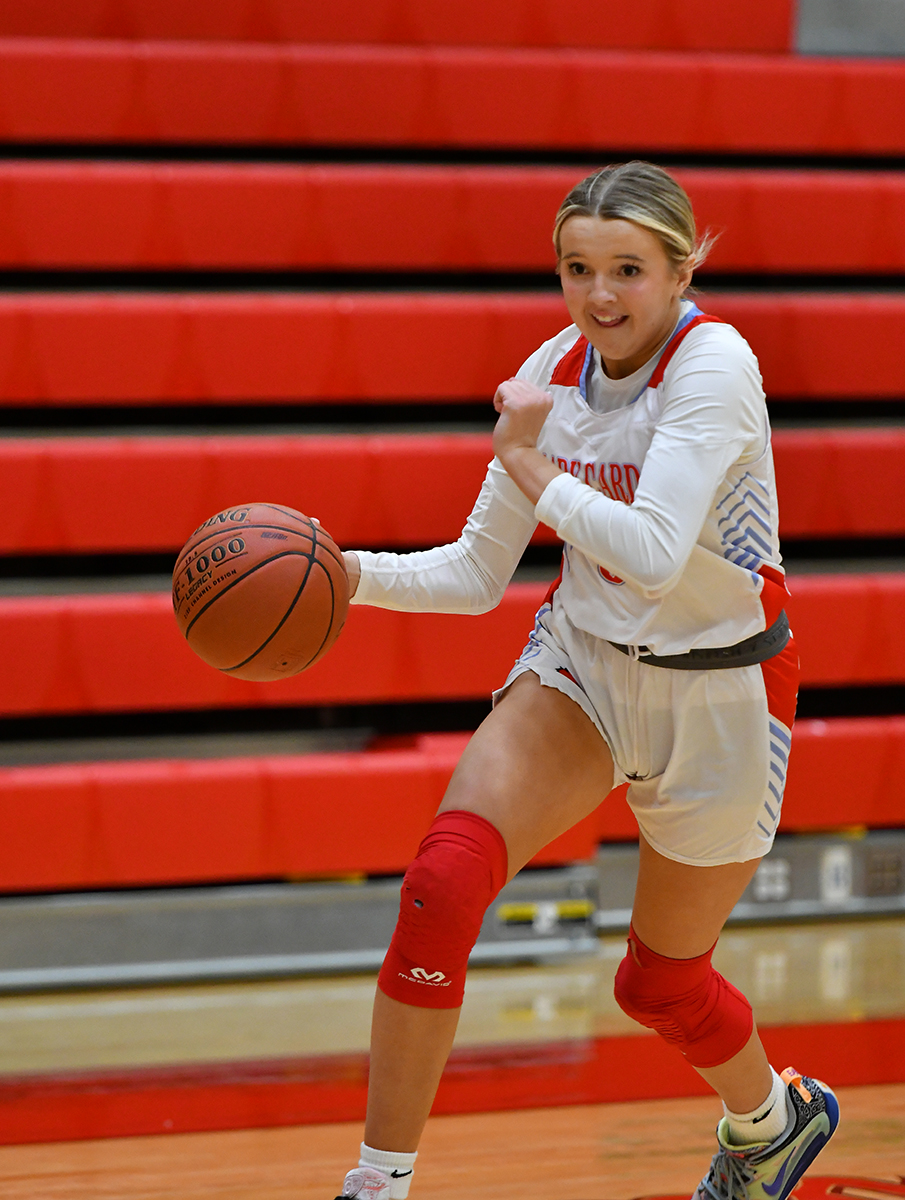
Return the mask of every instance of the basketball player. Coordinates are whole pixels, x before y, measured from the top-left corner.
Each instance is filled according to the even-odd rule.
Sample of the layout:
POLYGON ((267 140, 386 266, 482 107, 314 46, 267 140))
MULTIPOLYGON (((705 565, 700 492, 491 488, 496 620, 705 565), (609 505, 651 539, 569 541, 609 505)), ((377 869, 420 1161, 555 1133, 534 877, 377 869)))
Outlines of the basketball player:
POLYGON ((689 197, 664 170, 634 161, 594 173, 569 192, 556 218, 554 240, 565 301, 573 324, 541 347, 495 395, 494 457, 474 509, 457 543, 417 554, 347 554, 355 602, 411 611, 483 613, 498 603, 538 520, 554 528, 564 541, 563 570, 494 705, 462 756, 440 809, 403 881, 399 921, 379 978, 373 1018, 368 1113, 359 1166, 347 1174, 341 1196, 375 1200, 405 1200, 418 1145, 456 1029, 468 958, 486 909, 502 886, 547 843, 594 809, 614 785, 629 780, 628 799, 640 826, 640 867, 627 953, 616 975, 616 999, 626 1013, 670 1042, 718 1093, 724 1106, 715 1156, 694 1200, 784 1200, 839 1122, 837 1100, 828 1087, 789 1068, 778 1075, 766 1058, 747 999, 710 965, 719 931, 772 843, 779 817, 797 695, 798 659, 786 620, 769 424, 756 359, 735 329, 701 313, 685 295, 708 244, 697 239, 689 197))

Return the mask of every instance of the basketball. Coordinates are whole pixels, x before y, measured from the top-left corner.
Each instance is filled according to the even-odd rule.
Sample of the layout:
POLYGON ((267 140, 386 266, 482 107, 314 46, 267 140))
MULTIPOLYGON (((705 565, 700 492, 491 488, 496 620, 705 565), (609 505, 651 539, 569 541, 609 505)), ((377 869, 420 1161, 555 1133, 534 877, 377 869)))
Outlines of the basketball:
POLYGON ((317 662, 334 643, 344 624, 349 604, 349 585, 341 551, 319 524, 295 510, 275 504, 256 503, 225 509, 196 529, 180 553, 174 569, 172 595, 176 622, 191 648, 209 665, 236 678, 260 682, 275 680, 297 674, 317 662))

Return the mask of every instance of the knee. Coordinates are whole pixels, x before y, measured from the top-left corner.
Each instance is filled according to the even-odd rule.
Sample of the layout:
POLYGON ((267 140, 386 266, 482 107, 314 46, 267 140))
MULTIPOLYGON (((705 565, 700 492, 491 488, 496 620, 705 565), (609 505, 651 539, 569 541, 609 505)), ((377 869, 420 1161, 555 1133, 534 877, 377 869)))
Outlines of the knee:
POLYGON ((478 936, 487 907, 505 883, 509 859, 503 838, 491 823, 476 814, 459 810, 441 813, 433 823, 403 881, 398 922, 392 943, 379 978, 380 988, 394 999, 424 1007, 456 1007, 461 1003, 468 957, 478 936))
POLYGON ((655 953, 643 944, 632 929, 629 936, 629 951, 616 973, 615 997, 622 1010, 641 1024, 656 1031, 667 1041, 678 1046, 693 1066, 707 1068, 726 1062, 743 1048, 754 1030, 751 1007, 746 998, 714 969, 711 962, 712 951, 691 959, 672 959, 655 953))
POLYGON ((430 949, 435 939, 441 938, 446 945, 468 953, 478 936, 486 909, 505 882, 507 867, 505 845, 499 832, 486 820, 469 811, 444 812, 435 820, 405 875, 402 886, 398 930, 404 931, 412 948, 430 949))

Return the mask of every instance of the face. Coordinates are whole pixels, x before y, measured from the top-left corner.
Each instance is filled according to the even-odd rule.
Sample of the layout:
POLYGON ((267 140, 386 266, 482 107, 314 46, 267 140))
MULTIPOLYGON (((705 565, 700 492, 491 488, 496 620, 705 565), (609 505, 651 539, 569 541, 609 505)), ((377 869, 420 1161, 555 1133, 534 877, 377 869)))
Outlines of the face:
POLYGON ((609 377, 623 378, 642 367, 666 340, 677 320, 681 298, 693 274, 690 265, 677 269, 668 257, 658 238, 650 231, 628 220, 577 216, 567 219, 561 230, 561 257, 558 268, 566 304, 574 323, 600 353, 609 377))

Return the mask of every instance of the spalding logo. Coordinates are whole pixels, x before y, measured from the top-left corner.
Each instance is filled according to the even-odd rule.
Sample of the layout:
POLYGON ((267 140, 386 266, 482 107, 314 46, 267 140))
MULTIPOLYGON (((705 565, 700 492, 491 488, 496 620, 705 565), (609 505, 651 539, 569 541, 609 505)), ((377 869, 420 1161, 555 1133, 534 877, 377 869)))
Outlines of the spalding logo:
POLYGON ((192 537, 202 530, 211 526, 229 523, 240 523, 246 521, 249 514, 248 509, 238 509, 221 512, 217 514, 203 523, 193 531, 192 537))

